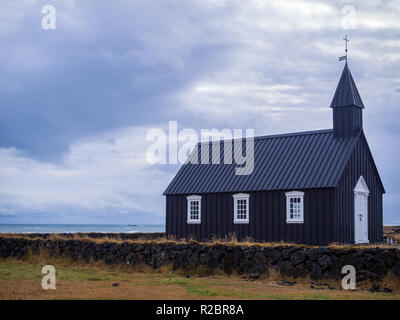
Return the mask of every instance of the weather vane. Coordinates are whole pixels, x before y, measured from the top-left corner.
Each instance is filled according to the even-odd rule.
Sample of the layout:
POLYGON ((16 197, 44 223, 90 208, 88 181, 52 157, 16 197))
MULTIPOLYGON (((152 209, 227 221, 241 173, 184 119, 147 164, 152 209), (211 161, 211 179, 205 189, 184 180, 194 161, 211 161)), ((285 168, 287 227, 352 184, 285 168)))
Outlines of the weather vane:
POLYGON ((350 40, 346 37, 348 36, 346 34, 345 37, 343 39, 345 42, 345 56, 343 56, 339 57, 339 61, 346 60, 347 63, 347 53, 348 51, 347 44, 350 40))

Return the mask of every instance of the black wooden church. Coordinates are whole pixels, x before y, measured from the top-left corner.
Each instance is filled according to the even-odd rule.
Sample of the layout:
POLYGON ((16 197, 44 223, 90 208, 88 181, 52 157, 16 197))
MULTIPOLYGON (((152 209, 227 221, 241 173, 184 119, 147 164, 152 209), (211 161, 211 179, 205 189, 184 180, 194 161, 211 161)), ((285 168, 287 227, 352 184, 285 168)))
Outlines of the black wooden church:
MULTIPOLYGON (((177 238, 193 237, 198 240, 221 238, 234 233, 239 240, 249 237, 256 241, 275 242, 283 241, 319 245, 326 245, 330 243, 373 243, 382 241, 383 222, 382 196, 385 191, 365 136, 363 131, 362 114, 364 106, 346 61, 345 66, 330 106, 333 112, 333 129, 258 137, 254 138, 254 171, 249 175, 235 175, 235 164, 197 164, 187 163, 182 166, 164 193, 166 197, 166 233, 177 238)), ((199 144, 196 149, 201 153, 199 144)))

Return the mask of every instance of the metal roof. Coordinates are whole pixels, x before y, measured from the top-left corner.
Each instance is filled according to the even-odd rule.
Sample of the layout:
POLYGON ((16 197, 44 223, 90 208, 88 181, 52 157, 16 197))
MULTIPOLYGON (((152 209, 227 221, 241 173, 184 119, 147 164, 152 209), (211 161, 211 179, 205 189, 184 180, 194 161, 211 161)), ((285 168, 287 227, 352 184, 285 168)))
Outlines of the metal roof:
MULTIPOLYGON (((317 188, 335 187, 344 169, 354 147, 360 136, 338 139, 334 139, 333 130, 322 130, 306 132, 258 137, 254 138, 254 171, 249 175, 245 176, 235 175, 236 164, 223 164, 223 149, 225 141, 220 141, 220 164, 196 164, 188 163, 183 165, 165 191, 163 195, 180 194, 214 193, 221 192, 238 192, 272 190, 285 190, 317 188)), ((201 144, 196 145, 200 160, 201 144)), ((243 139, 243 147, 246 141, 243 139)))
POLYGON ((349 106, 354 105, 364 109, 364 106, 361 98, 348 66, 347 61, 346 63, 337 87, 332 101, 330 106, 331 108, 349 106))

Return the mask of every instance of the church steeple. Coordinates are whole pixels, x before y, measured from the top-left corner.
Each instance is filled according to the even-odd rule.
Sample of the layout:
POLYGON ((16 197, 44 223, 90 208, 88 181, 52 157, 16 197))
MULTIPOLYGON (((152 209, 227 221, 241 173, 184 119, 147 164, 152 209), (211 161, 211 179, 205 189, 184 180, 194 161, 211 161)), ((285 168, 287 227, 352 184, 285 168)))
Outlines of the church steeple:
POLYGON ((357 106, 364 109, 364 106, 361 98, 348 66, 347 60, 344 68, 339 82, 334 96, 330 106, 331 108, 340 107, 350 106, 352 105, 357 106))
POLYGON ((362 109, 365 108, 350 71, 346 59, 346 63, 333 98, 330 106, 333 110, 333 124, 334 136, 337 138, 342 138, 354 136, 360 131, 362 130, 362 109))

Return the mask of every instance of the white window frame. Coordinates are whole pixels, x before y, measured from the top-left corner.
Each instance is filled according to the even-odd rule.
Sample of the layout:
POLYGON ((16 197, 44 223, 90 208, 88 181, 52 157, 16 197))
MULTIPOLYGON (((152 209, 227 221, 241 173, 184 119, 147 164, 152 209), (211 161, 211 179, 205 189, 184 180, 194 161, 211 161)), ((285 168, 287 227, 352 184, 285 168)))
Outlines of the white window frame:
POLYGON ((304 192, 300 191, 291 191, 285 193, 286 197, 286 223, 304 223, 304 192), (301 217, 299 218, 290 218, 290 200, 293 198, 300 198, 301 200, 300 210, 301 217))
POLYGON ((192 196, 187 196, 187 223, 190 224, 201 224, 201 196, 195 195, 190 195, 192 196), (199 215, 198 219, 191 219, 191 202, 194 201, 198 201, 198 207, 199 215))
POLYGON ((234 205, 234 223, 237 224, 248 224, 249 222, 249 212, 250 212, 249 208, 250 208, 249 204, 249 199, 250 195, 249 194, 239 193, 240 194, 235 194, 233 195, 234 205), (238 216, 238 210, 237 201, 240 200, 246 200, 246 218, 244 219, 238 219, 237 214, 238 216))

